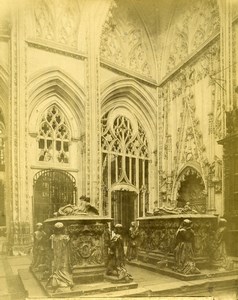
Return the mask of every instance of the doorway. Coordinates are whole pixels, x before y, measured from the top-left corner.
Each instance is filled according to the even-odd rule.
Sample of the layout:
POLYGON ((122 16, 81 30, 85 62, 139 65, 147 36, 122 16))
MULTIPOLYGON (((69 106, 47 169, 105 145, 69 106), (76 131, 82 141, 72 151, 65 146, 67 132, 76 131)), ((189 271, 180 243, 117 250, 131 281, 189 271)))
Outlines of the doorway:
POLYGON ((46 219, 53 216, 53 213, 57 211, 61 207, 67 204, 74 204, 76 197, 76 183, 75 179, 72 175, 67 172, 59 170, 44 170, 37 173, 34 177, 34 205, 33 218, 35 223, 42 222, 46 219))
POLYGON ((129 229, 130 225, 130 223, 136 219, 137 217, 137 193, 132 191, 112 191, 112 217, 114 220, 114 225, 118 223, 122 224, 124 233, 127 233, 129 229))

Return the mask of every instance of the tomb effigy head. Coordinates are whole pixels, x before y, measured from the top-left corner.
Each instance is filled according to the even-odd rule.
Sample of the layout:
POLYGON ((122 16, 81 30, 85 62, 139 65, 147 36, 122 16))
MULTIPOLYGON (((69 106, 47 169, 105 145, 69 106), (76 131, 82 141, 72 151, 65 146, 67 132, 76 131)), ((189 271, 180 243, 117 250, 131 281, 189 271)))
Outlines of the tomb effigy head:
POLYGON ((96 207, 90 204, 89 199, 89 198, 84 197, 80 197, 80 198, 77 205, 69 204, 66 205, 60 208, 59 209, 58 211, 54 213, 54 216, 67 216, 87 214, 90 215, 99 215, 99 213, 96 207))

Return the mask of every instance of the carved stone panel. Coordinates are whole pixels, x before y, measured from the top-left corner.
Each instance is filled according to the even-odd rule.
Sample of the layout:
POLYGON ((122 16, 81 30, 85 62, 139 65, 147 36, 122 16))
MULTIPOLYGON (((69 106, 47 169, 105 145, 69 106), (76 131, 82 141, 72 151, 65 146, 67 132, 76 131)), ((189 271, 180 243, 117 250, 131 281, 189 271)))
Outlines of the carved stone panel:
POLYGON ((148 36, 145 29, 138 16, 137 17, 132 7, 125 3, 122 5, 114 6, 109 14, 107 19, 103 27, 101 38, 100 52, 101 58, 105 59, 110 62, 117 65, 131 70, 148 77, 153 77, 153 64, 152 51, 148 36))
POLYGON ((37 38, 53 41, 73 47, 77 47, 77 39, 79 22, 80 18, 80 14, 78 4, 76 0, 63 0, 59 1, 53 0, 45 1, 47 0, 35 0, 34 10, 35 32, 37 38))
MULTIPOLYGON (((175 215, 171 216, 164 216, 141 218, 139 220, 140 235, 139 257, 143 257, 142 253, 147 252, 148 259, 153 259, 153 255, 154 256, 161 259, 170 259, 170 261, 174 261, 173 260, 175 245, 175 239, 176 233, 181 224, 183 220, 188 218, 188 215, 175 215)), ((210 242, 214 237, 217 224, 217 218, 213 216, 205 215, 194 215, 190 214, 189 217, 193 224, 193 228, 195 235, 195 259, 200 260, 209 261, 211 254, 211 246, 210 242)))

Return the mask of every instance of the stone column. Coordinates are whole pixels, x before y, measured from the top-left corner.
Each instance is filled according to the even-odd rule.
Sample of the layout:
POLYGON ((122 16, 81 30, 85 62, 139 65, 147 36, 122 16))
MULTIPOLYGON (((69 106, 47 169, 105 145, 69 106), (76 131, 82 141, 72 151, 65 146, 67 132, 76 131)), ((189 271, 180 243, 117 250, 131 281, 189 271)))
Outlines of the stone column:
POLYGON ((105 1, 102 5, 102 2, 98 0, 91 0, 93 1, 88 1, 86 9, 88 9, 87 40, 87 50, 88 54, 87 65, 87 88, 88 92, 86 106, 86 195, 90 197, 92 205, 95 205, 98 209, 100 214, 102 214, 101 183, 101 104, 99 83, 100 59, 100 39, 101 29, 106 16, 111 4, 111 0, 105 1))
POLYGON ((221 69, 224 72, 221 72, 222 78, 224 80, 223 99, 224 99, 225 111, 229 111, 233 109, 234 103, 233 104, 232 81, 232 26, 232 4, 230 0, 220 0, 221 14, 221 40, 220 38, 221 46, 221 69))
POLYGON ((25 251, 27 247, 29 247, 31 242, 30 235, 29 197, 28 192, 28 178, 27 159, 28 155, 27 150, 27 136, 28 121, 27 108, 26 85, 27 78, 26 77, 27 72, 26 63, 26 53, 24 12, 25 14, 24 5, 20 6, 15 8, 12 13, 11 51, 11 84, 10 117, 10 122, 9 145, 11 153, 11 163, 10 176, 12 180, 11 192, 12 210, 11 242, 13 247, 14 254, 18 254, 21 251, 25 251))
MULTIPOLYGON (((208 193, 208 212, 212 214, 213 213, 216 211, 215 206, 215 187, 213 182, 212 181, 213 173, 212 175, 209 169, 207 176, 208 178, 208 185, 207 183, 208 193)), ((209 155, 211 162, 213 162, 214 158, 214 130, 213 126, 214 120, 214 116, 212 112, 211 111, 208 115, 208 122, 209 126, 208 130, 209 138, 209 146, 208 148, 210 152, 209 155)))

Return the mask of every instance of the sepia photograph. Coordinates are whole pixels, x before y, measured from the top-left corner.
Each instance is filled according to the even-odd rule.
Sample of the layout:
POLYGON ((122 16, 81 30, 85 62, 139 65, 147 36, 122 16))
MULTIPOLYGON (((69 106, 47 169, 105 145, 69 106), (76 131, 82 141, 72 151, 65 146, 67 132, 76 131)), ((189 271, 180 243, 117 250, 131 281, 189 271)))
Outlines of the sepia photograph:
POLYGON ((0 0, 0 278, 0 300, 83 299, 99 299, 210 300, 238 300, 238 0, 0 0))

